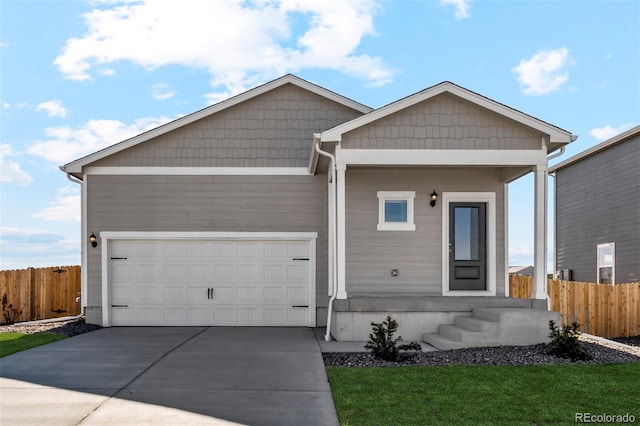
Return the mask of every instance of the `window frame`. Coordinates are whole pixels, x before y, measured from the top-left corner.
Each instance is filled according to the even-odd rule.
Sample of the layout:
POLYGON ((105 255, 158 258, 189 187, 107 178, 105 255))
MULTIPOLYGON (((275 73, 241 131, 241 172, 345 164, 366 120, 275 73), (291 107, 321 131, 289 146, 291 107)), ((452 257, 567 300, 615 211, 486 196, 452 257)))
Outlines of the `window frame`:
POLYGON ((378 203, 378 218, 377 231, 415 231, 414 214, 414 207, 415 191, 377 191, 378 203), (386 222, 385 208, 387 201, 407 201, 407 222, 386 222))
POLYGON ((601 278, 601 268, 611 268, 611 282, 606 285, 615 285, 615 242, 597 244, 596 255, 596 272, 597 278, 596 282, 600 284, 601 278), (601 250, 607 248, 611 248, 611 260, 610 264, 606 262, 601 263, 601 250))

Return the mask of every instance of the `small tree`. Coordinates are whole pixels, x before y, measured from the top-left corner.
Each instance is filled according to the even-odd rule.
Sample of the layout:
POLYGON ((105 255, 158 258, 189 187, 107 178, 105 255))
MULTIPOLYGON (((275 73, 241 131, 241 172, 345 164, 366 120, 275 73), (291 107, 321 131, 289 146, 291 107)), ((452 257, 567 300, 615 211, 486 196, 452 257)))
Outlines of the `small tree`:
POLYGON ((570 325, 565 325, 562 327, 557 327, 552 319, 549 323, 550 332, 549 336, 551 340, 551 348, 549 352, 554 355, 570 359, 574 361, 579 360, 585 360, 590 358, 590 356, 586 349, 578 339, 580 334, 579 329, 579 325, 575 321, 570 325))
POLYGON ((10 325, 15 323, 19 319, 22 314, 22 310, 13 307, 13 304, 8 304, 8 298, 5 292, 2 297, 2 311, 4 323, 10 325))
POLYGON ((368 341, 364 348, 370 350, 373 355, 379 358, 390 361, 397 361, 400 351, 413 350, 420 351, 421 347, 418 343, 414 342, 406 344, 397 345, 398 341, 403 339, 399 336, 394 341, 393 336, 398 328, 398 323, 388 315, 386 320, 381 323, 376 323, 372 322, 373 329, 368 341))

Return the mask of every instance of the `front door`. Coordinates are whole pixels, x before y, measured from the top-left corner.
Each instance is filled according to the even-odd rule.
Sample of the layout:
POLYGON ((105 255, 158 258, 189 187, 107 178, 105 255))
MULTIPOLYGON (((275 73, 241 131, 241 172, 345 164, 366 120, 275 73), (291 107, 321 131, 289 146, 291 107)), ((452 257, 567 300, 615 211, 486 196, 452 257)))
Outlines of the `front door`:
POLYGON ((486 290, 487 286, 486 221, 486 203, 468 202, 450 202, 449 207, 449 290, 455 291, 460 290, 486 290))

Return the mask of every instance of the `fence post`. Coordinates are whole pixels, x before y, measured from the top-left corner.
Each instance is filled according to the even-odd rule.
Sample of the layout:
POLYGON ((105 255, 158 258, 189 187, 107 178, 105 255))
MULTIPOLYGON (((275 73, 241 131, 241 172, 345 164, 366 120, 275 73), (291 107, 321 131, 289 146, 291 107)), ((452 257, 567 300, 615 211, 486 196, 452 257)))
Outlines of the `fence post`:
POLYGON ((29 293, 30 307, 29 320, 35 320, 36 316, 35 289, 36 284, 35 275, 35 268, 31 267, 27 269, 29 269, 29 293))

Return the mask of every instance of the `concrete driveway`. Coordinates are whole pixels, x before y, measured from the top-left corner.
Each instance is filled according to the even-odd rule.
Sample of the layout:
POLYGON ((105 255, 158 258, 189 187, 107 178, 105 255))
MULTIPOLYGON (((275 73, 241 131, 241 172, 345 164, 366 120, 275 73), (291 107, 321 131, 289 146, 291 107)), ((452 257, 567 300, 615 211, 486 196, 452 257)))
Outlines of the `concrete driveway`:
POLYGON ((0 424, 70 425, 117 424, 160 424, 337 425, 338 421, 319 346, 311 328, 217 327, 124 327, 103 329, 19 353, 0 359, 0 424))

